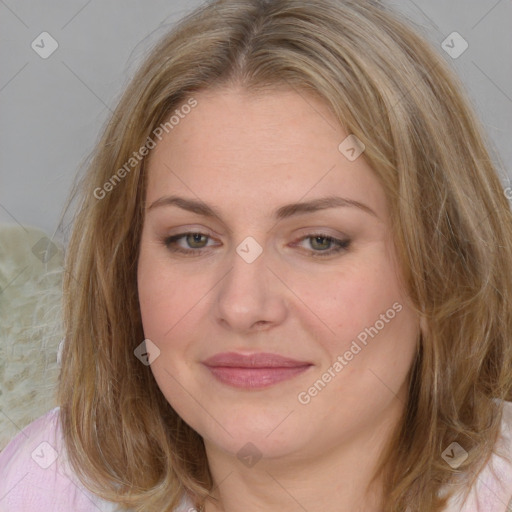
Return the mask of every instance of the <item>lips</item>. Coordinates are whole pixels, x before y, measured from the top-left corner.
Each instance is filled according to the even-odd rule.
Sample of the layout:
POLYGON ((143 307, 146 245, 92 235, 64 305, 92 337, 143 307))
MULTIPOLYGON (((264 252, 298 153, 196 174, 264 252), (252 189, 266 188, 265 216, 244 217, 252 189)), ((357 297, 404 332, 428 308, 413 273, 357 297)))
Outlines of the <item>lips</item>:
POLYGON ((255 389, 268 387, 292 378, 302 373, 312 366, 310 362, 296 360, 272 353, 265 353, 243 354, 230 352, 228 353, 221 353, 207 359, 203 363, 217 380, 225 384, 238 388, 255 389))

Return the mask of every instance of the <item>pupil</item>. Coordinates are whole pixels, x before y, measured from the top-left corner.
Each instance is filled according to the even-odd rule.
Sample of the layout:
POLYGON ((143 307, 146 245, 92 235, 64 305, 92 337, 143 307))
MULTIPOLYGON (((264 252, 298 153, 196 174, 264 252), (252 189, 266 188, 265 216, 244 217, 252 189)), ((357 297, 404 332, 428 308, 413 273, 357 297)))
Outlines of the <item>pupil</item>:
MULTIPOLYGON (((327 237, 315 237, 316 242, 320 244, 321 245, 322 245, 321 242, 323 240, 327 242, 325 243, 329 243, 327 241, 327 237)), ((323 245, 325 245, 324 243, 323 245)))
POLYGON ((198 234, 192 234, 193 243, 200 243, 201 241, 201 237, 204 235, 198 234))

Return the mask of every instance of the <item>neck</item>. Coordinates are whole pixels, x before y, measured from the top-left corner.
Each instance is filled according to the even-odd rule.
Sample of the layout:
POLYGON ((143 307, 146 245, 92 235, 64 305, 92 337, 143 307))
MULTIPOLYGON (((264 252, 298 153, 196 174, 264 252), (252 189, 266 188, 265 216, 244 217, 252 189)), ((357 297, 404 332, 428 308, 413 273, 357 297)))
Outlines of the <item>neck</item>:
POLYGON ((403 408, 403 401, 396 399, 393 411, 368 428, 348 437, 336 447, 330 446, 321 452, 297 452, 284 458, 263 458, 250 468, 245 466, 233 456, 208 443, 205 444, 211 473, 215 484, 212 494, 215 500, 208 500, 204 506, 204 512, 259 512, 263 510, 270 512, 296 512, 300 510, 330 512, 381 512, 383 503, 382 480, 377 478, 370 488, 379 458, 397 427, 403 408))

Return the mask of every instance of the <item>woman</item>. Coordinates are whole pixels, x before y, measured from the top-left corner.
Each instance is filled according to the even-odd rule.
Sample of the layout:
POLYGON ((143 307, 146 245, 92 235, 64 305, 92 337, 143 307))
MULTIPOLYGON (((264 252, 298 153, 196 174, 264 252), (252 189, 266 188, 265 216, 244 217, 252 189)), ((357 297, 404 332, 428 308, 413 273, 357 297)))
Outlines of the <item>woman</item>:
POLYGON ((81 199, 67 254, 68 271, 64 286, 66 336, 59 389, 59 407, 28 427, 1 455, 4 508, 37 510, 162 510, 243 511, 505 511, 512 494, 511 439, 512 217, 479 125, 458 82, 441 57, 402 20, 377 1, 224 0, 207 4, 183 20, 153 51, 127 89, 105 132, 80 189, 81 199))

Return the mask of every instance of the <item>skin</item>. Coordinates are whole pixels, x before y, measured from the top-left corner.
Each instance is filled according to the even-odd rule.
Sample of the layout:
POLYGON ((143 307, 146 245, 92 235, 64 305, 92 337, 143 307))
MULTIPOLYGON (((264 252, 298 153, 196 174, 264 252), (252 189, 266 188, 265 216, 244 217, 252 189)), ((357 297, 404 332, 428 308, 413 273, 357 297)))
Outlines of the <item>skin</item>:
POLYGON ((364 511, 380 511, 380 483, 367 490, 379 456, 398 422, 407 398, 406 378, 415 358, 420 322, 400 284, 401 276, 392 244, 388 205, 381 185, 363 155, 351 162, 337 148, 347 136, 326 104, 315 96, 283 89, 256 96, 235 86, 196 93, 197 107, 157 144, 149 156, 146 207, 138 267, 139 300, 145 334, 161 351, 150 367, 165 398, 187 423, 203 437, 215 487, 215 501, 207 502, 205 511, 364 511), (245 353, 270 352, 312 363, 308 370, 295 377, 262 390, 236 389, 216 380, 201 361, 217 353, 231 351, 245 353), (373 325, 396 302, 403 307, 308 404, 299 403, 298 394, 308 390, 349 348, 360 332, 373 325), (352 205, 302 214, 276 222, 271 213, 285 204, 309 200, 335 194, 366 205, 375 215, 352 205), (172 194, 202 201, 218 209, 222 219, 205 217, 174 206, 148 207, 160 197, 172 194), (172 252, 164 243, 166 237, 190 231, 208 235, 204 239, 182 238, 174 245, 198 252, 198 256, 172 252), (342 251, 323 258, 311 255, 337 245, 307 237, 319 232, 351 243, 342 251), (249 264, 235 250, 250 235, 263 249, 258 258, 249 264), (250 467, 236 455, 248 441, 262 458, 250 467))

